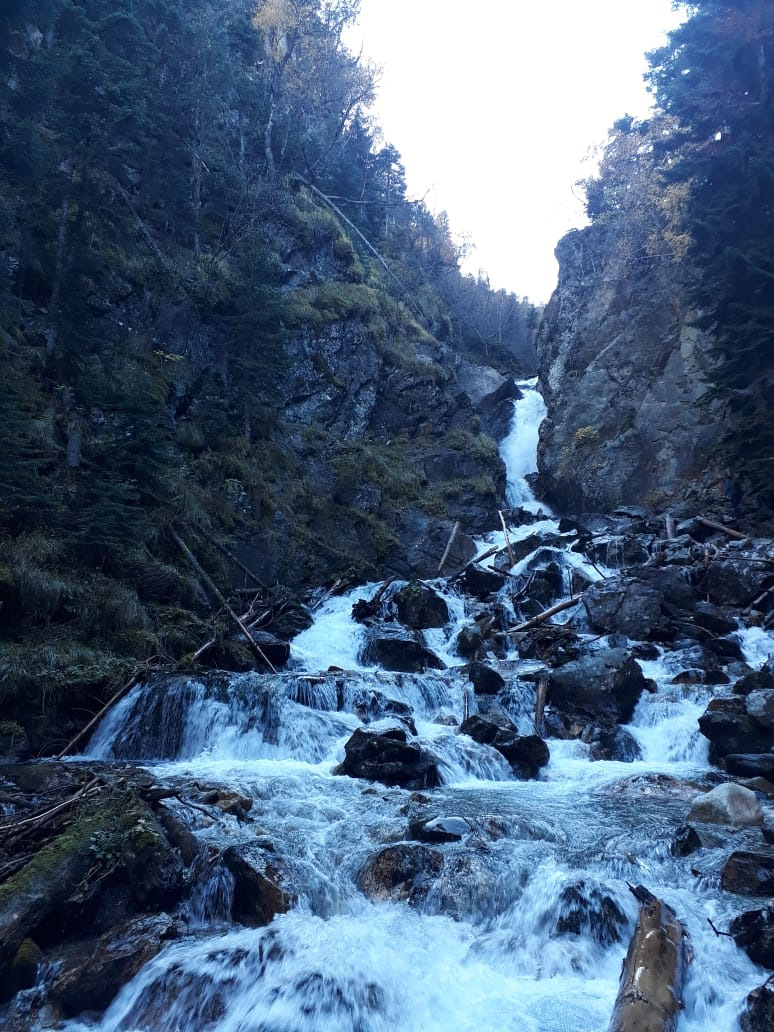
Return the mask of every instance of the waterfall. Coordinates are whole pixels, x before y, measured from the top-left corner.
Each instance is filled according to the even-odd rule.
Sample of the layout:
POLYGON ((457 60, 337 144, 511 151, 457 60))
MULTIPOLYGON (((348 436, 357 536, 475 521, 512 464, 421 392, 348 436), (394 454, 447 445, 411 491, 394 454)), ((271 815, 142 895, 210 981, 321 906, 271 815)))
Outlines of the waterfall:
MULTIPOLYGON (((220 856, 230 847, 266 848, 286 869, 296 903, 262 928, 227 921, 234 879, 213 867, 190 899, 188 931, 143 966, 100 1018, 85 1016, 65 1023, 69 1032, 159 1030, 166 1032, 412 1032, 596 1032, 607 1027, 637 907, 626 883, 643 883, 673 908, 691 935, 694 958, 688 976, 679 1032, 731 1032, 746 994, 765 979, 729 938, 714 936, 707 918, 723 929, 744 904, 717 889, 716 860, 704 849, 695 865, 709 874, 699 879, 669 848, 670 833, 685 819, 686 799, 710 769, 706 745, 695 724, 713 693, 712 686, 673 683, 688 660, 676 651, 640 662, 657 691, 644 693, 626 729, 640 752, 632 761, 595 761, 584 741, 550 739, 551 760, 536 779, 519 780, 499 751, 456 732, 465 710, 489 712, 487 698, 473 695, 456 638, 484 609, 454 584, 435 582, 449 609, 447 626, 424 632, 423 643, 439 659, 438 669, 395 673, 363 660, 368 629, 351 617, 355 600, 374 596, 376 584, 328 601, 316 612, 314 625, 294 639, 289 671, 276 675, 232 674, 162 679, 139 686, 106 717, 82 759, 136 761, 150 768, 157 783, 219 785, 252 800, 247 817, 195 824, 194 833, 220 856), (438 767, 440 787, 416 793, 335 773, 353 730, 412 727, 438 767), (420 847, 435 873, 423 891, 366 893, 363 873, 380 849, 419 849, 412 829, 419 820, 454 830, 447 843, 420 847)), ((528 486, 543 403, 531 382, 515 406, 513 428, 500 448, 508 470, 508 502, 537 515, 541 509, 528 486)), ((590 584, 610 572, 586 559, 543 506, 544 518, 511 529, 511 541, 522 545, 538 534, 542 565, 554 563, 569 596, 575 576, 590 584)), ((532 731, 535 662, 503 646, 502 654, 485 658, 503 672, 508 684, 498 703, 524 735, 532 731)), ((535 551, 526 551, 510 572, 517 583, 537 570, 535 551)), ((772 640, 762 632, 745 636, 745 647, 759 655, 772 640)), ((567 615, 590 649, 601 647, 579 616, 567 615)), ((504 590, 496 604, 508 620, 513 619, 514 601, 504 590)), ((502 533, 480 542, 502 544, 502 533)))

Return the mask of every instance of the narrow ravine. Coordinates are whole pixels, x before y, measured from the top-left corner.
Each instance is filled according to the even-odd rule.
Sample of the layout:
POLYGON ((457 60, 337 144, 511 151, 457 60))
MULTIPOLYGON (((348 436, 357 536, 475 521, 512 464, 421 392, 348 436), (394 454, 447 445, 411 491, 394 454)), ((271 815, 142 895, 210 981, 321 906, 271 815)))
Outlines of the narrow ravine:
MULTIPOLYGON (((170 678, 137 687, 106 717, 79 761, 141 763, 159 785, 199 787, 235 794, 246 802, 236 814, 191 808, 183 790, 166 804, 190 826, 209 859, 184 907, 184 932, 142 968, 102 1015, 69 1020, 67 1031, 262 1032, 599 1032, 607 1028, 638 907, 626 884, 642 884, 672 907, 689 933, 694 954, 688 972, 679 1032, 733 1032, 746 995, 766 977, 729 938, 716 936, 709 923, 723 929, 750 901, 720 889, 719 872, 728 848, 755 848, 760 831, 712 829, 691 857, 674 856, 671 845, 695 795, 718 781, 697 722, 714 694, 729 694, 736 668, 717 686, 683 675, 697 665, 691 645, 643 644, 591 631, 582 605, 554 618, 577 636, 582 654, 629 648, 654 691, 643 691, 624 729, 629 756, 594 760, 594 742, 552 734, 550 703, 545 729, 551 760, 533 777, 521 780, 501 753, 458 732, 464 715, 504 711, 523 736, 534 734, 536 679, 542 660, 521 656, 508 637, 495 637, 500 653, 483 650, 482 661, 505 679, 495 701, 472 690, 468 658, 458 652, 459 633, 486 609, 508 627, 520 618, 517 586, 534 572, 556 584, 555 599, 604 579, 618 563, 613 543, 605 556, 572 549, 579 537, 534 501, 528 486, 542 404, 533 384, 525 384, 502 453, 508 468, 508 501, 517 511, 508 538, 520 553, 501 589, 483 602, 474 600, 464 579, 432 582, 450 614, 444 627, 423 630, 423 643, 440 668, 400 672, 384 670, 367 647, 374 630, 352 618, 352 605, 377 593, 377 583, 326 601, 315 611, 315 624, 293 641, 290 667, 278 676, 249 673, 170 678), (441 785, 413 790, 334 773, 355 730, 367 726, 370 732, 400 727, 428 750, 441 785), (275 867, 290 905, 261 928, 234 921, 236 880, 223 858, 231 851, 269 873, 275 867)), ((755 669, 774 651, 774 636, 742 627, 728 637, 755 669)), ((403 584, 394 583, 383 596, 388 613, 403 584)), ((501 533, 481 542, 481 551, 503 542, 501 533)))

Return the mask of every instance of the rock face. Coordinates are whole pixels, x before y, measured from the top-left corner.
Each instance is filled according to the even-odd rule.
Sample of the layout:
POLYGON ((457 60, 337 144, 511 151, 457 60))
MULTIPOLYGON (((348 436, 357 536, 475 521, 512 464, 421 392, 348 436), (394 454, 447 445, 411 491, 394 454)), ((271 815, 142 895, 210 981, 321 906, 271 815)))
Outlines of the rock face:
POLYGON ((699 489, 722 500, 723 470, 717 465, 722 424, 713 405, 695 405, 706 389, 702 375, 709 365, 707 336, 692 324, 680 277, 672 272, 661 281, 628 262, 611 233, 599 224, 566 235, 555 249, 560 266, 558 287, 547 306, 538 339, 539 377, 548 412, 541 431, 538 459, 541 490, 549 502, 570 511, 610 511, 618 504, 681 505, 699 489))

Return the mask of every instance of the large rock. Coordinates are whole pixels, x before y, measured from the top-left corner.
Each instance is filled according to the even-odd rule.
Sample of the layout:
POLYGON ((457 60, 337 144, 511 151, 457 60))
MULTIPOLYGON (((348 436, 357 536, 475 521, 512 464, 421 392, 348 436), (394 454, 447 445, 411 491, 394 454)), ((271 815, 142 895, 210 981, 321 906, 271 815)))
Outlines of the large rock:
POLYGON ((388 671, 416 673, 423 672, 427 669, 443 669, 444 663, 426 647, 418 632, 413 633, 405 631, 393 630, 382 624, 368 641, 363 650, 360 659, 366 665, 378 665, 388 671))
POLYGON ((80 943, 68 951, 54 978, 50 991, 51 999, 60 1006, 67 1016, 74 1017, 86 1011, 100 1011, 105 1009, 123 986, 154 956, 160 951, 165 942, 178 936, 180 930, 166 914, 135 919, 109 931, 98 939, 80 943))
POLYGON ((473 686, 474 692, 478 695, 496 695, 505 685, 505 680, 499 673, 490 667, 480 662, 475 662, 471 664, 468 676, 473 686))
POLYGON ((229 847, 223 855, 223 862, 235 878, 232 911, 233 918, 246 925, 259 926, 269 924, 276 915, 286 913, 295 902, 295 894, 291 886, 290 874, 286 864, 269 849, 251 844, 243 844, 229 847))
POLYGON ((694 799, 687 820, 704 823, 728 825, 734 827, 758 826, 763 823, 763 814, 754 792, 734 783, 726 783, 694 799))
POLYGON ((770 1032, 774 1025, 774 985, 768 981, 751 992, 746 999, 745 1009, 739 1020, 741 1032, 770 1032))
POLYGON ((711 700, 705 712, 698 720, 700 732, 712 742, 711 755, 713 759, 722 758, 732 753, 739 754, 767 752, 774 742, 771 730, 764 728, 747 713, 744 697, 735 696, 730 698, 717 698, 711 700))
POLYGON ((444 862, 443 856, 438 850, 422 844, 401 843, 384 848, 368 859, 359 872, 357 883, 361 891, 371 899, 379 901, 387 900, 417 904, 424 900, 443 868, 444 862))
POLYGON ((746 912, 736 917, 732 922, 729 930, 737 945, 745 951, 754 963, 774 969, 774 907, 770 907, 746 912))
POLYGON ((753 778, 760 777, 765 778, 770 781, 774 781, 774 753, 745 754, 728 754, 724 760, 725 767, 728 773, 737 777, 753 778))
POLYGON ((772 731, 772 744, 774 744, 774 688, 759 690, 755 690, 746 696, 745 707, 747 714, 760 726, 772 731))
POLYGON ((448 607, 444 599, 430 587, 419 581, 412 581, 399 590, 394 597, 399 621, 405 626, 414 629, 442 627, 449 621, 449 612, 448 607))
POLYGON ((758 853, 743 851, 735 851, 730 855, 721 872, 721 885, 724 890, 744 895, 769 896, 774 895, 774 852, 758 853))
POLYGON ((469 564, 463 573, 462 582, 466 591, 481 601, 485 600, 492 594, 499 592, 506 583, 506 575, 476 564, 469 564))
POLYGON ((631 639, 642 640, 647 639, 662 626, 661 594, 654 588, 644 582, 623 577, 612 577, 604 580, 586 589, 583 595, 583 603, 593 630, 608 634, 622 634, 631 639))
POLYGON ((460 733, 467 734, 476 742, 488 745, 500 752, 510 764, 515 773, 522 777, 534 777, 540 768, 549 763, 550 753, 545 742, 537 735, 520 736, 514 727, 503 726, 502 722, 487 720, 478 715, 472 715, 460 725, 460 733))
POLYGON ((386 784, 415 790, 436 787, 441 783, 435 758, 417 743, 409 742, 404 728, 393 728, 386 730, 369 730, 358 728, 345 745, 345 760, 334 770, 334 774, 379 781, 386 784))
POLYGON ((549 679, 548 700, 551 705, 572 714, 579 713, 593 718, 623 723, 629 722, 642 691, 649 687, 640 667, 626 649, 614 648, 588 654, 551 671, 549 679))

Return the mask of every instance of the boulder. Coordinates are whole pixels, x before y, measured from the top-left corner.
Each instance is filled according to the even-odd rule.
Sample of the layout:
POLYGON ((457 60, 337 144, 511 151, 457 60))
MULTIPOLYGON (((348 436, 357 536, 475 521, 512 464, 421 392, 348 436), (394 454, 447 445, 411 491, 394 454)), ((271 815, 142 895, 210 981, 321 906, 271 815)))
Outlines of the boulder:
POLYGON ((456 816, 438 817, 429 820, 422 820, 412 821, 409 826, 409 838, 420 841, 433 844, 455 842, 460 841, 472 831, 472 825, 465 818, 456 816))
POLYGON ((505 680, 499 673, 490 667, 480 662, 473 662, 470 667, 468 677, 473 686, 475 694, 480 695, 496 695, 505 685, 505 680))
POLYGON ((770 907, 746 912, 736 917, 732 922, 729 930, 735 941, 737 946, 743 949, 754 963, 759 964, 770 969, 774 969, 774 907, 770 907))
POLYGON ((747 714, 760 726, 772 731, 772 745, 774 745, 774 688, 754 690, 746 696, 745 707, 747 714))
POLYGON ((463 657, 470 658, 478 654, 483 644, 483 634, 480 626, 474 623, 463 626, 458 635, 456 643, 456 650, 459 655, 463 657))
POLYGON ((614 633, 622 634, 631 639, 647 639, 663 626, 664 620, 661 607, 662 597, 658 590, 641 581, 618 576, 605 579, 590 587, 583 593, 583 602, 591 627, 596 631, 607 634, 614 633))
POLYGON ((762 592, 770 576, 770 570, 767 565, 742 557, 729 559, 717 559, 708 565, 698 585, 701 594, 711 603, 721 606, 749 606, 762 592))
POLYGON ((485 601, 491 594, 495 594, 501 590, 505 584, 507 579, 504 574, 491 570, 475 563, 471 563, 466 567, 462 576, 462 583, 465 590, 480 601, 485 601))
POLYGON ((760 826, 763 822, 763 815, 755 793, 734 783, 725 783, 693 800, 688 816, 688 820, 702 823, 727 825, 735 827, 760 826))
POLYGON ((744 1032, 770 1032, 774 1025, 774 985, 768 981, 751 992, 746 999, 745 1009, 739 1019, 740 1029, 744 1032))
POLYGON ((581 879, 564 887, 559 895, 554 930, 557 935, 575 935, 587 937, 605 947, 621 941, 623 932, 628 922, 625 912, 611 894, 603 887, 596 885, 588 885, 585 880, 581 879))
POLYGON ((418 634, 390 629, 382 625, 370 639, 363 650, 360 659, 366 665, 378 665, 389 671, 416 673, 429 669, 444 669, 444 663, 428 649, 418 634))
POLYGON ((398 843, 384 848, 368 859, 359 872, 357 879, 358 888, 370 899, 378 901, 388 900, 408 903, 416 905, 424 900, 444 866, 443 855, 437 850, 423 844, 398 843))
POLYGON ((735 851, 730 855, 721 872, 721 887, 727 891, 745 895, 768 896, 774 895, 774 852, 758 853, 743 851, 735 851))
POLYGON ((385 694, 375 689, 364 686, 357 686, 341 695, 339 709, 348 709, 355 713, 363 723, 370 723, 386 718, 392 718, 404 724, 411 734, 416 735, 416 730, 413 720, 413 709, 408 703, 388 698, 385 694))
POLYGON ((752 778, 760 777, 774 782, 774 752, 753 754, 730 754, 725 757, 724 762, 726 770, 729 774, 739 777, 752 778))
POLYGON ((736 683, 733 690, 736 695, 746 696, 756 691, 762 691, 774 689, 774 664, 769 660, 759 671, 752 671, 743 675, 736 683))
POLYGON ((630 720, 641 694, 649 686, 640 667, 627 650, 618 647, 592 653, 565 664, 550 673, 548 695, 550 704, 572 714, 580 713, 599 719, 623 723, 630 720))
POLYGON ((537 735, 520 736, 514 726, 503 726, 504 721, 487 720, 478 715, 472 715, 460 725, 460 733, 467 734, 476 742, 488 745, 500 752, 510 764, 515 774, 527 778, 536 776, 538 770, 549 762, 550 752, 545 742, 537 735))
POLYGON ((295 895, 290 888, 290 875, 286 864, 265 847, 249 844, 239 844, 228 848, 223 855, 223 863, 235 878, 232 911, 233 919, 249 926, 262 926, 270 923, 276 915, 286 913, 295 903, 295 895))
POLYGON ((134 919, 112 929, 98 939, 81 942, 66 952, 64 961, 58 969, 50 989, 50 997, 68 1017, 74 1017, 86 1011, 103 1011, 123 986, 171 939, 177 938, 179 931, 172 919, 163 915, 134 919))
POLYGON ((411 629, 437 628, 445 626, 449 620, 449 611, 445 600, 429 586, 419 581, 411 581, 398 591, 394 596, 399 621, 405 626, 411 629))
POLYGON ((370 730, 359 728, 353 734, 346 744, 344 761, 334 769, 334 774, 379 781, 387 785, 398 786, 414 790, 436 787, 441 783, 435 758, 417 743, 409 742, 405 729, 370 730))
POLYGON ((681 857, 685 857, 693 853, 701 847, 701 840, 695 828, 688 824, 683 824, 676 829, 675 833, 670 846, 670 852, 672 856, 681 857))
POLYGON ((727 698, 716 698, 711 700, 705 712, 698 720, 700 732, 712 742, 711 756, 715 760, 726 756, 732 752, 737 754, 767 752, 772 744, 772 732, 760 726, 746 711, 744 698, 737 696, 727 698))
POLYGON ((603 724, 596 723, 585 726, 580 737, 582 741, 590 746, 590 753, 592 760, 600 760, 626 762, 633 762, 641 758, 641 751, 638 743, 631 733, 624 728, 614 724, 603 724))

